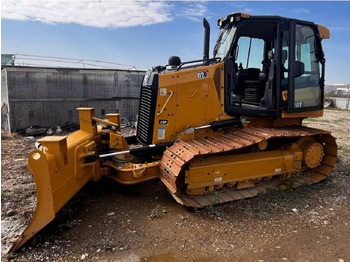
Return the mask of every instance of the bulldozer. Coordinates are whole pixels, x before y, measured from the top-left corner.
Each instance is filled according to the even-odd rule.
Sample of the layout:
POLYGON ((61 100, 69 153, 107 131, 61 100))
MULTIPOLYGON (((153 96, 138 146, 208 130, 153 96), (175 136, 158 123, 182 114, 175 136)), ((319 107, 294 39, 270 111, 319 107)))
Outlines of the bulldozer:
POLYGON ((324 26, 305 21, 277 16, 257 16, 244 13, 232 13, 218 20, 219 34, 212 56, 209 55, 210 27, 207 20, 203 18, 204 34, 203 59, 183 62, 176 56, 170 56, 167 65, 154 67, 145 74, 141 85, 136 136, 123 136, 118 113, 108 113, 105 120, 96 117, 94 108, 79 108, 80 129, 66 136, 50 136, 39 139, 37 149, 29 153, 27 166, 34 179, 37 190, 37 206, 31 222, 9 250, 14 252, 56 217, 57 212, 89 181, 96 181, 103 177, 107 177, 127 186, 159 178, 177 202, 187 207, 198 208, 256 196, 270 189, 277 190, 320 182, 331 173, 337 158, 337 147, 335 139, 330 132, 303 126, 303 118, 324 116, 325 57, 322 47, 322 39, 330 39, 330 31, 324 26))

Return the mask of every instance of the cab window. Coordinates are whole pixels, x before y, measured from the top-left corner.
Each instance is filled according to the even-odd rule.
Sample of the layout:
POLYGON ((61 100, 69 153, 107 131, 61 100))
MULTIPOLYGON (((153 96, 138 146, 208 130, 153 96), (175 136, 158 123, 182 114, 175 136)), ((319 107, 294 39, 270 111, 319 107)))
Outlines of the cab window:
POLYGON ((238 43, 238 48, 239 46, 237 61, 240 66, 241 63, 243 68, 257 68, 261 70, 262 70, 262 65, 261 61, 263 60, 264 50, 264 40, 255 38, 245 37, 240 37, 238 43))
POLYGON ((320 70, 321 64, 316 56, 315 31, 309 26, 298 24, 296 25, 295 52, 295 59, 304 69, 303 74, 294 76, 294 108, 314 107, 321 106, 322 102, 321 94, 320 79, 320 70))

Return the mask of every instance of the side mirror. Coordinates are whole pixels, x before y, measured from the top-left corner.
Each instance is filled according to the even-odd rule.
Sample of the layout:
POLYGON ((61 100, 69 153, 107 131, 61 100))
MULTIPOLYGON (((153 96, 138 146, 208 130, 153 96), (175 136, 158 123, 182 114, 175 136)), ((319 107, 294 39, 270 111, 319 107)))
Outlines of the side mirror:
POLYGON ((305 66, 303 62, 298 61, 294 61, 294 77, 298 77, 304 74, 305 72, 305 66))

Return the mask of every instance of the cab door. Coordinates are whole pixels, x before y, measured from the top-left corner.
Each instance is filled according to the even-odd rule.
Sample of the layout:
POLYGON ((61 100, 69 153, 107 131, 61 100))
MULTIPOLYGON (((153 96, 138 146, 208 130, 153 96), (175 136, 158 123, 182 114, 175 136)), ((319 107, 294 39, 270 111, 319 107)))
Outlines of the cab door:
POLYGON ((284 23, 280 20, 272 19, 265 19, 263 20, 258 20, 242 22, 237 26, 231 49, 228 56, 225 61, 225 112, 229 115, 261 116, 268 117, 277 117, 280 112, 280 68, 279 64, 280 58, 280 54, 281 38, 279 37, 282 33, 284 23))
POLYGON ((288 80, 284 79, 282 74, 281 85, 281 90, 288 85, 288 112, 300 112, 318 110, 323 109, 324 83, 324 64, 325 62, 320 39, 316 25, 312 23, 303 23, 295 21, 291 21, 289 35, 290 39, 288 48, 282 46, 282 62, 283 64, 283 53, 288 52, 288 67, 284 72, 283 65, 282 68, 284 76, 288 76, 288 80))

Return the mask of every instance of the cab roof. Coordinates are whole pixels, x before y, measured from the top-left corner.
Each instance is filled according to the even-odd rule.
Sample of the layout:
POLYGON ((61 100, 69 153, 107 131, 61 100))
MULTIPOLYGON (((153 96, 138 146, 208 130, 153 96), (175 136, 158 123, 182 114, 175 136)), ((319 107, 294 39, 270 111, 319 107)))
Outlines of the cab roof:
POLYGON ((273 16, 275 15, 270 16, 266 15, 267 16, 253 16, 249 14, 241 12, 236 12, 229 14, 226 18, 222 18, 218 19, 218 26, 221 28, 225 27, 228 23, 238 24, 239 23, 245 20, 265 20, 286 21, 292 21, 290 20, 305 22, 303 23, 308 23, 313 24, 316 28, 317 26, 320 36, 321 39, 329 39, 330 37, 330 31, 327 27, 320 25, 315 24, 311 22, 289 18, 278 16, 273 16))

